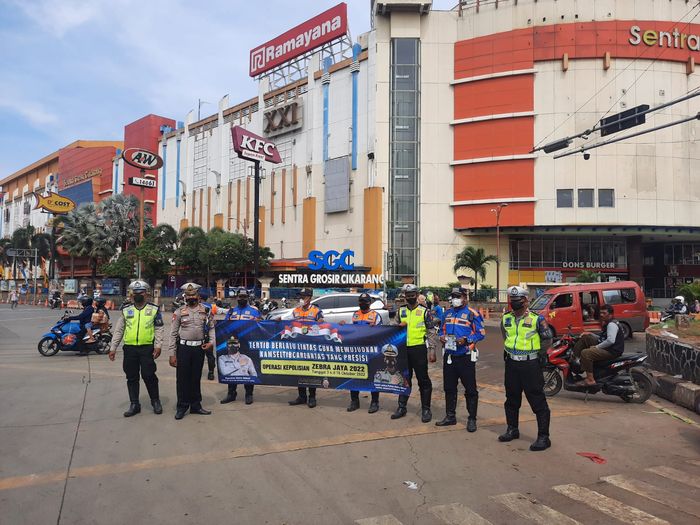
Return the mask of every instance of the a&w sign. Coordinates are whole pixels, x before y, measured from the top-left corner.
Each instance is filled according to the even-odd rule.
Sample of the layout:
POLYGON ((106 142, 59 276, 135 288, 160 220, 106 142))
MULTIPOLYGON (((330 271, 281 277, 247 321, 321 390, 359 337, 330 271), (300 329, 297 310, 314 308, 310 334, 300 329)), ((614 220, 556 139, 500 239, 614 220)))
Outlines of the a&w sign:
POLYGON ((158 155, 142 148, 128 148, 122 154, 123 160, 128 164, 142 170, 156 170, 163 166, 163 159, 158 155))

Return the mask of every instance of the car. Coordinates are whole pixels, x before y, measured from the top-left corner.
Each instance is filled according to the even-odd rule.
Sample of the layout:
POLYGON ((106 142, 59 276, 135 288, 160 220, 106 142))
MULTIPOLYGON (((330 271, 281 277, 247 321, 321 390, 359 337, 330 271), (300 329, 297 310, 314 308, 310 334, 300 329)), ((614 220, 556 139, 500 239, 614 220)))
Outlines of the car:
MULTIPOLYGON (((361 293, 330 293, 314 298, 311 302, 322 310, 326 322, 337 323, 344 321, 348 324, 352 322, 352 315, 359 308, 358 303, 358 299, 361 293)), ((382 324, 388 325, 390 321, 388 310, 382 299, 377 296, 372 295, 373 302, 370 306, 371 310, 376 310, 382 318, 382 324)), ((273 320, 289 320, 293 319, 293 309, 281 309, 273 311, 268 319, 273 320)))

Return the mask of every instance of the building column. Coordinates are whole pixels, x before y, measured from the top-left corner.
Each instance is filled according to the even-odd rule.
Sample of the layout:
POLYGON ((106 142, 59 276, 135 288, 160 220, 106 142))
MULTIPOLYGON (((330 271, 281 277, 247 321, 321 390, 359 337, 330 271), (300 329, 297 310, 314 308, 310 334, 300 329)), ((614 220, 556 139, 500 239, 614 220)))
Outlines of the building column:
POLYGON ((307 256, 309 252, 315 250, 316 246, 316 197, 308 197, 303 200, 303 208, 302 212, 303 220, 302 256, 307 256))
POLYGON ((627 262, 629 273, 629 279, 643 286, 644 282, 643 269, 643 259, 642 240, 641 236, 633 236, 627 238, 627 262))

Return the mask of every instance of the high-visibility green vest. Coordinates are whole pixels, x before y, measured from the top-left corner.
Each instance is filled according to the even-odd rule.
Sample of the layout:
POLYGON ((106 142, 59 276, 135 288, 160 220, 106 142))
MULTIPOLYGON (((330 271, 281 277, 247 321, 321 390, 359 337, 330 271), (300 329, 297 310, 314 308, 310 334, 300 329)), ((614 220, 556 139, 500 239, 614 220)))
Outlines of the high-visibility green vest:
POLYGON ((530 311, 522 318, 518 320, 511 311, 503 315, 502 322, 506 335, 504 346, 507 352, 518 355, 540 352, 541 346, 540 336, 538 330, 538 323, 539 315, 530 311))
POLYGON ((425 344, 426 329, 425 322, 425 316, 427 309, 424 307, 419 305, 412 310, 402 306, 399 312, 401 322, 407 323, 407 346, 417 346, 425 344))
POLYGON ((154 323, 159 312, 157 306, 147 303, 141 310, 132 305, 128 306, 122 310, 125 322, 124 339, 124 344, 129 345, 149 345, 154 343, 155 336, 154 323))

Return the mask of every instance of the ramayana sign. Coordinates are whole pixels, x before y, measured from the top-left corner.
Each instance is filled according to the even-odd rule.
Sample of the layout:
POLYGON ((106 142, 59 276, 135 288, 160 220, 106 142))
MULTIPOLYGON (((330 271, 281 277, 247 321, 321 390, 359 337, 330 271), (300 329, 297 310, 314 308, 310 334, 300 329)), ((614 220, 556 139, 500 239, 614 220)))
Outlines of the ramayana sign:
POLYGON ((234 151, 242 158, 259 162, 264 160, 271 163, 279 164, 281 160, 279 152, 275 144, 251 132, 240 126, 235 126, 231 128, 234 151))
POLYGON ((250 51, 250 63, 249 70, 250 76, 254 77, 272 69, 281 64, 321 46, 347 33, 347 6, 344 2, 334 7, 250 51))

